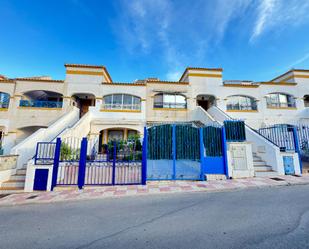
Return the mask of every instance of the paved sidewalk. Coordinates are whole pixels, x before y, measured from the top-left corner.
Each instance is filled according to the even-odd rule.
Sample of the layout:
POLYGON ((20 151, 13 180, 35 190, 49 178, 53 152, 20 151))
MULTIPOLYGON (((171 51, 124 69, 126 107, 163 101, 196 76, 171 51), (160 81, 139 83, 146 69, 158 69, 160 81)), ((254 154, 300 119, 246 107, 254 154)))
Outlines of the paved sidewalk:
POLYGON ((225 191, 248 188, 255 188, 279 186, 305 184, 309 184, 309 175, 305 175, 301 177, 289 176, 281 176, 276 178, 282 179, 278 181, 270 178, 252 178, 202 182, 202 181, 149 181, 146 186, 138 185, 114 186, 94 186, 96 187, 89 186, 82 190, 78 190, 77 187, 73 187, 59 188, 52 192, 37 192, 13 194, 6 196, 0 199, 0 206, 5 206, 35 203, 44 203, 61 202, 79 200, 97 199, 102 198, 115 197, 130 196, 169 193, 194 192, 201 191, 210 192, 225 191))

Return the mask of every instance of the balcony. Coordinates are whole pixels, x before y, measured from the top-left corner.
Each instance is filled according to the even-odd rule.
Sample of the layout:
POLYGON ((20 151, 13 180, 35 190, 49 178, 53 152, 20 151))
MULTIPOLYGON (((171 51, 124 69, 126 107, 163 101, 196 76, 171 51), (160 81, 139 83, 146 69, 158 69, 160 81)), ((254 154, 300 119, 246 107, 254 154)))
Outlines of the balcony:
POLYGON ((49 101, 31 100, 20 100, 20 102, 19 106, 22 107, 39 108, 62 108, 63 102, 59 101, 49 101))
POLYGON ((9 102, 5 101, 6 102, 0 102, 0 109, 8 109, 9 105, 9 102))
POLYGON ((140 112, 141 110, 141 104, 103 104, 101 110, 104 111, 120 111, 127 112, 125 111, 132 112, 140 112))
POLYGON ((154 105, 154 109, 182 109, 186 110, 187 109, 187 105, 186 101, 185 103, 169 102, 155 102, 154 105))

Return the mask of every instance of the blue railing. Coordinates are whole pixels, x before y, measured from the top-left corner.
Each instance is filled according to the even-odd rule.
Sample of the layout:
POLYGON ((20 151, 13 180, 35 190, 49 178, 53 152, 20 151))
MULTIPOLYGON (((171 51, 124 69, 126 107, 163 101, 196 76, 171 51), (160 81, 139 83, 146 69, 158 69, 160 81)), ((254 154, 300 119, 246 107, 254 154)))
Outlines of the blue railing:
POLYGON ((7 101, 3 102, 0 102, 0 108, 2 108, 7 109, 9 106, 9 102, 7 101))
POLYGON ((34 159, 35 165, 40 165, 53 164, 56 146, 56 143, 54 142, 39 142, 37 143, 36 152, 34 159))
POLYGON ((277 125, 276 125, 264 128, 260 128, 258 131, 259 133, 271 141, 275 144, 280 148, 280 151, 295 151, 295 145, 293 135, 293 125, 279 124, 277 125))
POLYGON ((22 107, 26 107, 43 108, 62 108, 63 102, 57 101, 49 101, 31 100, 20 100, 20 106, 22 107))

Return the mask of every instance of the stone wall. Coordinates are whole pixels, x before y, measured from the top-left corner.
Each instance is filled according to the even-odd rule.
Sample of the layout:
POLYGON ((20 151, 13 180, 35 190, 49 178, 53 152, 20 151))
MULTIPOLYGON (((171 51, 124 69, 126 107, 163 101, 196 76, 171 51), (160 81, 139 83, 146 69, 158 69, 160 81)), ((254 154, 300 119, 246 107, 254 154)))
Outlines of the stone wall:
POLYGON ((9 169, 14 169, 16 168, 16 164, 18 156, 19 155, 3 155, 5 156, 0 156, 0 171, 11 170, 9 169))

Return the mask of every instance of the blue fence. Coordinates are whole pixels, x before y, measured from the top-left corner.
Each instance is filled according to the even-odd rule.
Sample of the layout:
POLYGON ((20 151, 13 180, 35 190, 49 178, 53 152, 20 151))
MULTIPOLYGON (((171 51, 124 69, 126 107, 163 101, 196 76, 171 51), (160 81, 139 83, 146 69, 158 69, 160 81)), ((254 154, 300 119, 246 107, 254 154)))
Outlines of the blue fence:
POLYGON ((115 142, 110 146, 108 146, 108 153, 104 155, 98 153, 98 139, 88 140, 87 138, 79 139, 72 138, 61 141, 59 137, 55 143, 54 164, 52 187, 53 188, 58 185, 77 185, 80 189, 87 185, 117 185, 140 184, 146 184, 146 147, 143 145, 143 151, 140 151, 132 153, 132 148, 136 148, 136 147, 133 141, 128 141, 125 146, 115 142))
POLYGON ((245 122, 240 120, 226 120, 225 122, 224 120, 224 125, 226 133, 226 138, 228 142, 242 142, 246 140, 245 126, 245 122))
POLYGON ((63 102, 59 101, 49 101, 31 100, 20 100, 20 106, 23 107, 27 107, 44 108, 62 108, 63 102))
POLYGON ((309 162, 309 126, 307 125, 301 124, 297 126, 297 131, 299 142, 301 157, 302 160, 308 162, 309 162))

